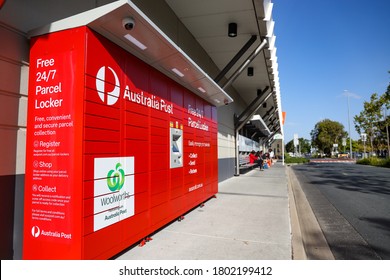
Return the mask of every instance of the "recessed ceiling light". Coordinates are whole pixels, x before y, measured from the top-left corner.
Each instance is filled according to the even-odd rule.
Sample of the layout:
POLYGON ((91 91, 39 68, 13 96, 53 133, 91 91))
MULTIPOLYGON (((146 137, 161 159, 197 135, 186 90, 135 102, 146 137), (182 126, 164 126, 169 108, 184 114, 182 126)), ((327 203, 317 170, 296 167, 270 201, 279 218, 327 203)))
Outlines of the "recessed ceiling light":
POLYGON ((198 87, 198 90, 204 93, 206 93, 206 90, 201 87, 198 87))
POLYGON ((185 75, 176 68, 172 68, 171 70, 177 75, 181 77, 185 77, 183 76, 185 75))
POLYGON ((136 39, 136 38, 129 34, 127 34, 123 36, 125 37, 125 38, 135 45, 142 50, 143 50, 147 49, 147 46, 146 46, 142 43, 136 39))

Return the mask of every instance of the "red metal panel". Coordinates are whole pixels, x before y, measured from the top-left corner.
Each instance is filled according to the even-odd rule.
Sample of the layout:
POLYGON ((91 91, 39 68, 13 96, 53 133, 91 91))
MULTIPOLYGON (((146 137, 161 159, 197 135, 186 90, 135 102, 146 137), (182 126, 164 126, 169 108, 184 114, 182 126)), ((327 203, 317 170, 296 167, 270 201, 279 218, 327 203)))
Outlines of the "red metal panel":
POLYGON ((171 83, 170 93, 171 101, 175 104, 175 108, 184 108, 183 105, 184 98, 183 93, 184 89, 178 85, 176 84, 171 83))
MULTIPOLYGON (((135 57, 126 53, 124 54, 125 58, 124 60, 125 66, 123 69, 125 77, 129 78, 129 84, 146 92, 150 92, 150 77, 149 73, 152 69, 151 67, 135 57)), ((130 105, 132 103, 126 103, 126 105, 130 105)))
MULTIPOLYGON (((165 204, 168 202, 169 198, 169 193, 167 192, 160 192, 160 193, 152 195, 151 196, 151 208, 153 208, 160 205, 164 203, 165 204)), ((158 211, 160 211, 164 212, 164 215, 162 216, 166 217, 169 213, 167 207, 163 206, 165 207, 158 211)), ((161 214, 160 212, 159 214, 161 214)))
POLYGON ((166 100, 170 99, 169 98, 168 87, 171 83, 169 79, 156 70, 154 69, 149 70, 150 76, 150 80, 149 78, 150 84, 150 92, 156 94, 160 97, 166 100))
POLYGON ((98 143, 94 141, 89 141, 85 140, 84 143, 84 148, 85 154, 97 154, 101 153, 103 154, 120 153, 120 149, 119 142, 100 142, 98 143))
POLYGON ((135 174, 149 172, 150 164, 149 148, 150 144, 149 141, 141 140, 129 140, 125 139, 124 143, 125 149, 124 148, 124 153, 128 155, 133 155, 135 159, 135 174))
MULTIPOLYGON (((142 234, 139 236, 144 236, 147 228, 148 228, 148 216, 147 212, 143 212, 143 213, 136 215, 131 219, 127 219, 121 222, 93 233, 87 234, 84 238, 84 259, 106 259, 118 253, 126 247, 123 247, 123 240, 126 239, 131 243, 128 246, 139 240, 138 233, 142 234), (132 229, 131 231, 126 229, 132 229)), ((85 220, 83 224, 89 224, 85 220)))
POLYGON ((135 206, 135 215, 137 215, 143 212, 148 211, 150 207, 149 202, 150 193, 148 192, 136 192, 137 198, 135 206))
POLYGON ((108 118, 104 116, 86 114, 84 116, 84 124, 85 128, 99 128, 103 129, 116 131, 120 131, 120 124, 119 119, 116 119, 108 118))
POLYGON ((148 127, 148 123, 144 121, 147 119, 148 115, 144 113, 138 113, 131 111, 126 111, 125 114, 125 122, 126 124, 138 127, 148 127))
POLYGON ((149 128, 145 127, 139 127, 131 125, 125 125, 125 138, 129 140, 144 140, 149 138, 149 133, 150 135, 149 128))
POLYGON ((99 142, 111 142, 116 144, 117 146, 119 143, 120 135, 120 131, 118 130, 112 130, 110 126, 105 127, 107 128, 90 128, 86 127, 84 130, 84 140, 86 141, 99 142))
POLYGON ((186 206, 184 200, 184 196, 180 195, 182 196, 177 197, 173 197, 170 202, 169 207, 169 211, 174 218, 179 217, 187 211, 186 206))
POLYGON ((84 104, 85 111, 87 111, 88 115, 103 116, 111 116, 108 118, 115 119, 119 117, 117 117, 120 113, 120 109, 113 106, 109 107, 101 103, 97 103, 86 101, 84 104))
MULTIPOLYGON (((136 173, 135 176, 135 194, 147 192, 150 194, 150 188, 149 190, 150 182, 150 178, 149 173, 136 173)), ((145 202, 142 200, 136 200, 136 206, 137 208, 137 203, 141 202, 139 201, 145 202)), ((143 202, 142 204, 144 204, 143 202)))
POLYGON ((25 188, 23 259, 77 259, 82 258, 82 187, 81 183, 82 169, 82 131, 83 119, 82 115, 84 83, 85 28, 78 28, 31 39, 30 60, 27 137, 25 188))
POLYGON ((169 203, 167 202, 163 202, 163 198, 159 201, 163 203, 158 204, 150 209, 150 221, 151 225, 154 225, 162 221, 166 220, 166 223, 170 222, 168 220, 168 218, 170 213, 168 211, 169 207, 169 203))
POLYGON ((169 184, 169 174, 168 170, 159 170, 161 171, 157 171, 151 172, 151 193, 152 195, 157 194, 163 192, 168 192, 170 187, 169 184))

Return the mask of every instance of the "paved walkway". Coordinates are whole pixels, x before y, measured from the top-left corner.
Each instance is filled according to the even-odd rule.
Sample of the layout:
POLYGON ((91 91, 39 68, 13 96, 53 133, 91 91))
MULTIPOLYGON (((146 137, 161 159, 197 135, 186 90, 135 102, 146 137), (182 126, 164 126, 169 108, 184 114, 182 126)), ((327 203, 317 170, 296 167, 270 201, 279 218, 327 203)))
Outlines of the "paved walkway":
POLYGON ((206 202, 203 207, 199 207, 186 214, 185 219, 180 222, 175 221, 153 235, 152 240, 142 247, 136 246, 116 258, 122 260, 252 260, 288 260, 292 259, 291 232, 289 209, 288 186, 286 169, 281 163, 277 163, 269 169, 264 171, 254 169, 245 174, 231 178, 219 184, 219 192, 216 197, 206 202))

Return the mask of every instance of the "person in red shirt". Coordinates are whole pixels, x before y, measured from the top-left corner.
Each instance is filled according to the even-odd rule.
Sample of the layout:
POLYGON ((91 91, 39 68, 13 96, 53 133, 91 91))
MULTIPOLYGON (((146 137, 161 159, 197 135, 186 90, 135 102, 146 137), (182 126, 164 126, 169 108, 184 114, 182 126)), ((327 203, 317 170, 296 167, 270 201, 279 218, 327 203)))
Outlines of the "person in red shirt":
POLYGON ((250 163, 256 163, 258 158, 257 157, 255 154, 255 152, 253 149, 249 155, 249 159, 250 163))

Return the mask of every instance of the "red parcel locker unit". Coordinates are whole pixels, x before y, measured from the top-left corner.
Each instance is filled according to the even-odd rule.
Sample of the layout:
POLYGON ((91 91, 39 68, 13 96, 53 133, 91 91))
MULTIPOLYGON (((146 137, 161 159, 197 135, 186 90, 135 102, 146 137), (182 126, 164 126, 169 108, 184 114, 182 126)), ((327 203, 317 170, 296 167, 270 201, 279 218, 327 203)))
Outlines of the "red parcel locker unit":
POLYGON ((23 259, 108 259, 216 194, 218 189, 217 122, 216 107, 128 52, 87 27, 83 26, 31 38, 25 195, 25 211, 23 259))

